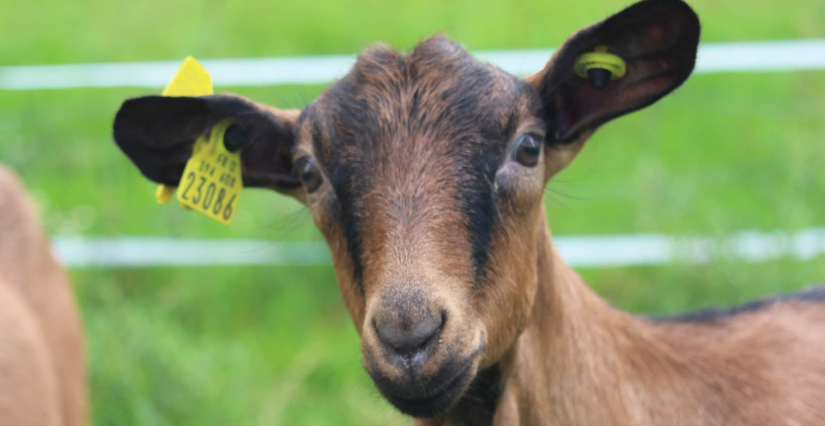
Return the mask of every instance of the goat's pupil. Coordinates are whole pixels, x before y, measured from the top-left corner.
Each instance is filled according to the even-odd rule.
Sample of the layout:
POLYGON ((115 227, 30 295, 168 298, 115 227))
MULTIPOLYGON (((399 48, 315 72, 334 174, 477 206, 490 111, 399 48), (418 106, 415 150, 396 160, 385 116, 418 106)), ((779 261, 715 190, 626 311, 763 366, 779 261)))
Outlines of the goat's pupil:
POLYGON ((540 145, 532 135, 523 135, 518 141, 515 148, 514 157, 516 161, 525 166, 530 167, 537 165, 541 149, 540 145))

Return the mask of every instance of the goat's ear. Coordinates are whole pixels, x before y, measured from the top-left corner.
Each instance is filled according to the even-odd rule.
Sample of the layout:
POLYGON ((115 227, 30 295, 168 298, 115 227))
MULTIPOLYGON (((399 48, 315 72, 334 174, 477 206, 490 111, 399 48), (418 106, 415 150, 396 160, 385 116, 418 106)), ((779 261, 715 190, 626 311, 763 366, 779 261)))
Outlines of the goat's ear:
POLYGON ((557 144, 569 144, 586 139, 599 126, 611 119, 650 105, 678 87, 686 80, 694 68, 700 31, 698 18, 691 8, 680 0, 644 0, 603 21, 583 29, 571 36, 557 51, 544 70, 527 78, 527 82, 539 91, 543 103, 549 142, 557 144), (577 60, 584 53, 605 50, 625 60, 626 72, 623 77, 608 81, 604 87, 598 88, 573 70, 577 60))
POLYGON ((114 119, 114 138, 116 143, 146 177, 153 181, 172 186, 178 185, 186 163, 191 156, 193 144, 198 137, 206 134, 221 120, 232 117, 250 140, 241 153, 244 186, 264 187, 297 196, 300 184, 293 169, 292 154, 296 138, 296 121, 300 110, 280 110, 257 103, 236 95, 219 94, 199 97, 175 97, 147 96, 125 100, 114 119))

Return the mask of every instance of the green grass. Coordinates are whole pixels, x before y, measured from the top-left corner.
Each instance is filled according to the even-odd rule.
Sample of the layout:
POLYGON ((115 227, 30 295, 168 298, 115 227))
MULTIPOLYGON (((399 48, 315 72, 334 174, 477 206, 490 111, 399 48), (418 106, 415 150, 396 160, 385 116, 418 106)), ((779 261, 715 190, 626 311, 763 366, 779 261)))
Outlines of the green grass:
POLYGON ((90 343, 96 424, 238 425, 243 424, 382 424, 402 418, 381 401, 360 365, 360 352, 357 337, 346 312, 342 308, 330 268, 289 267, 255 267, 249 268, 172 269, 75 272, 74 276, 85 313, 90 343))
MULTIPOLYGON (((0 64, 64 63, 182 58, 187 55, 199 57, 227 57, 360 52, 369 42, 384 41, 398 47, 409 47, 422 38, 443 30, 472 49, 556 46, 574 31, 620 10, 630 2, 626 0, 533 1, 473 0, 394 2, 379 0, 356 0, 297 2, 222 2, 198 0, 140 1, 87 0, 81 3, 53 0, 33 2, 5 0, 0 22, 4 36, 0 41, 0 64)), ((825 37, 825 3, 819 0, 793 0, 779 3, 773 0, 696 0, 690 2, 703 20, 703 41, 716 41, 825 37)))
MULTIPOLYGON (((331 267, 216 267, 71 271, 87 328, 94 425, 145 425, 408 424, 381 399, 361 367, 358 338, 339 296, 331 267)), ((676 235, 722 236, 743 229, 791 231, 825 223, 825 72, 695 75, 682 88, 657 105, 607 125, 595 135, 576 162, 549 185, 546 200, 551 227, 556 235, 657 232, 676 235)), ((618 0, 589 0, 575 3, 489 0, 395 4, 381 1, 224 3, 177 0, 162 2, 47 1, 1 3, 0 65, 100 61, 226 57, 357 52, 371 41, 382 40, 401 48, 442 29, 472 49, 556 46, 568 33, 626 5, 618 0)), ((245 191, 232 226, 224 227, 173 205, 159 206, 153 202, 154 186, 143 179, 112 143, 109 126, 122 99, 147 92, 138 88, 0 92, 0 160, 16 169, 31 189, 51 234, 117 235, 122 234, 285 240, 321 239, 303 206, 266 191, 245 191)), ((584 277, 613 304, 635 312, 668 313, 711 305, 724 305, 825 280, 825 257, 804 261, 785 258, 755 265, 726 259, 706 265, 675 264, 658 267, 582 270, 584 277)), ((704 41, 825 37, 825 3, 817 0, 782 1, 692 1, 704 22, 704 41)), ((240 94, 281 107, 299 107, 318 94, 322 87, 236 88, 240 94)))

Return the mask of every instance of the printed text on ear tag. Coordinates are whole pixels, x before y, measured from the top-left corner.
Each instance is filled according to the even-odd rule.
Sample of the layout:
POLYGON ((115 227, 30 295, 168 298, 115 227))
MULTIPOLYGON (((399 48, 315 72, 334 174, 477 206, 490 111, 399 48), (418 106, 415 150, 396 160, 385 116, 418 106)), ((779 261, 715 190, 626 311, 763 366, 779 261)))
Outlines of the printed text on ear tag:
MULTIPOLYGON (((214 93, 210 75, 192 56, 185 58, 185 59, 173 78, 162 92, 162 96, 199 96, 210 95, 214 93)), ((174 188, 161 184, 156 191, 156 199, 159 204, 166 204, 171 198, 171 196, 174 192, 174 188)), ((196 144, 193 148, 193 156, 200 144, 196 144)))
POLYGON ((233 123, 229 120, 224 120, 215 125, 208 135, 199 137, 193 147, 193 154, 187 163, 177 190, 177 198, 182 206, 198 211, 219 222, 227 225, 231 222, 242 188, 242 177, 240 155, 240 151, 234 153, 227 150, 224 141, 224 136, 227 130, 233 123))

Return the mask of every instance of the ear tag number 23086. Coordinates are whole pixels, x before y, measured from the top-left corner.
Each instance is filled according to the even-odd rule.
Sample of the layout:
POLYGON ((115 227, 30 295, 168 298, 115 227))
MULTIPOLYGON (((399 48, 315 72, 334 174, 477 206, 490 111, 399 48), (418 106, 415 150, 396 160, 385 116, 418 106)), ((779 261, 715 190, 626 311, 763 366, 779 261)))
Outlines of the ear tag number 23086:
MULTIPOLYGON (((228 121, 222 121, 213 127, 209 134, 198 138, 193 145, 192 155, 186 165, 177 190, 177 199, 185 209, 196 210, 221 223, 228 225, 232 219, 242 188, 242 181, 240 152, 229 152, 224 143, 224 135, 232 123, 228 121)), ((210 75, 193 57, 187 57, 172 80, 163 91, 162 96, 201 96, 214 94, 210 75)), ((156 198, 160 204, 165 204, 171 197, 174 189, 161 184, 156 192, 156 198)))
POLYGON ((227 130, 233 123, 229 120, 224 120, 215 125, 209 134, 198 138, 193 147, 193 154, 186 165, 177 192, 177 198, 181 205, 200 212, 217 221, 224 224, 229 224, 233 216, 242 188, 242 179, 240 159, 239 153, 228 152, 224 142, 224 136, 227 130))

